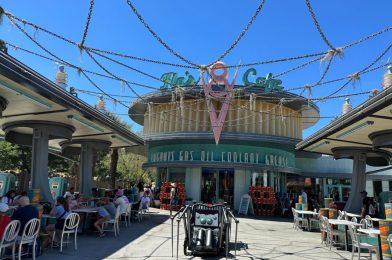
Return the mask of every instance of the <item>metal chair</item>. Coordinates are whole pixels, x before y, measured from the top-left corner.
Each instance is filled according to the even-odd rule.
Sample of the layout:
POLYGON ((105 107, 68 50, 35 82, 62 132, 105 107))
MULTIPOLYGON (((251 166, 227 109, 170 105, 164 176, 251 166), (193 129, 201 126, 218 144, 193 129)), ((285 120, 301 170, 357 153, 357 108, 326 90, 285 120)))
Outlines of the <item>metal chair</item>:
MULTIPOLYGON (((32 249, 33 253, 32 251, 33 260, 35 260, 35 256, 36 240, 37 239, 40 227, 40 220, 36 218, 33 218, 27 222, 23 230, 22 236, 18 237, 17 241, 19 244, 18 259, 21 260, 22 252, 22 246, 25 244, 33 244, 32 249)), ((25 253, 28 254, 28 253, 29 252, 25 253)))
POLYGON ((117 236, 118 233, 119 235, 119 226, 120 212, 120 208, 119 205, 116 209, 116 213, 114 218, 108 221, 103 223, 102 226, 102 230, 104 231, 108 231, 112 232, 113 231, 115 236, 117 236), (108 225, 108 224, 113 225, 113 230, 107 230, 103 228, 107 225, 108 225))
POLYGON ((356 233, 355 229, 353 225, 349 225, 348 227, 350 236, 352 241, 352 255, 351 259, 353 259, 355 252, 355 248, 358 248, 358 259, 360 259, 361 249, 366 249, 368 250, 370 255, 370 259, 372 259, 372 251, 375 251, 377 255, 377 260, 380 252, 377 245, 373 245, 359 241, 359 237, 364 236, 362 237, 367 237, 367 235, 365 234, 361 235, 356 233))
POLYGON ((296 227, 299 228, 305 228, 309 229, 309 224, 308 219, 303 218, 299 217, 298 213, 295 209, 293 212, 296 224, 296 227))
POLYGON ((15 243, 20 229, 21 223, 17 220, 13 220, 6 226, 0 243, 0 256, 3 256, 4 252, 3 253, 3 249, 10 247, 12 247, 12 259, 15 259, 15 243))
POLYGON ((347 250, 347 246, 345 242, 346 235, 345 231, 337 230, 338 229, 333 229, 330 224, 328 219, 326 218, 324 218, 326 229, 327 227, 327 238, 330 249, 331 250, 332 245, 343 245, 345 246, 345 250, 347 250), (341 240, 341 237, 343 242, 339 241, 341 240), (336 241, 335 239, 336 237, 336 241))
MULTIPOLYGON (((312 227, 315 227, 316 229, 320 229, 319 220, 318 215, 311 215, 313 216, 308 219, 309 223, 309 230, 312 230, 312 227)), ((314 211, 315 212, 317 213, 317 211, 315 208, 314 211)))
POLYGON ((328 229, 327 227, 328 223, 324 220, 327 219, 325 216, 320 216, 319 221, 321 237, 321 244, 323 244, 324 243, 327 247, 328 245, 328 229))
MULTIPOLYGON (((76 249, 77 251, 77 233, 80 220, 80 218, 79 214, 75 213, 70 213, 65 220, 63 228, 61 232, 60 249, 60 253, 62 253, 63 245, 63 243, 68 243, 66 244, 70 243, 69 238, 70 234, 74 234, 75 251, 76 249), (67 236, 67 241, 65 242, 63 240, 65 233, 67 236)), ((56 231, 55 229, 53 236, 54 237, 55 237, 56 231)), ((52 248, 53 246, 53 239, 52 241, 52 248)))
POLYGON ((119 221, 121 221, 125 222, 125 226, 127 227, 128 226, 128 222, 131 222, 129 221, 130 217, 130 211, 129 209, 131 205, 129 202, 128 204, 125 212, 120 214, 119 221), (123 219, 125 220, 122 220, 123 219))
POLYGON ((372 218, 368 215, 365 216, 366 227, 369 229, 370 229, 374 228, 372 218))

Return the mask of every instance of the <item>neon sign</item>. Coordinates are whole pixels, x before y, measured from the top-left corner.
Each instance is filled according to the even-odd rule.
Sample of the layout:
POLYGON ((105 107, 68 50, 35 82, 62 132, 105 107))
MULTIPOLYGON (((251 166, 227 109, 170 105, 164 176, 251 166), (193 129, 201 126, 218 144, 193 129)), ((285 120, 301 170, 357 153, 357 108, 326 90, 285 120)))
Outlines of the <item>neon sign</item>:
MULTIPOLYGON (((263 89, 266 92, 279 91, 283 89, 282 82, 281 80, 275 79, 272 78, 272 73, 268 73, 266 77, 257 77, 254 82, 248 78, 257 76, 257 71, 253 68, 248 68, 243 75, 242 79, 244 87, 248 87, 250 86, 263 89)), ((164 84, 159 88, 162 90, 171 88, 175 86, 184 87, 188 87, 196 85, 198 81, 186 70, 184 77, 178 77, 178 73, 172 72, 164 73, 160 79, 164 84)))

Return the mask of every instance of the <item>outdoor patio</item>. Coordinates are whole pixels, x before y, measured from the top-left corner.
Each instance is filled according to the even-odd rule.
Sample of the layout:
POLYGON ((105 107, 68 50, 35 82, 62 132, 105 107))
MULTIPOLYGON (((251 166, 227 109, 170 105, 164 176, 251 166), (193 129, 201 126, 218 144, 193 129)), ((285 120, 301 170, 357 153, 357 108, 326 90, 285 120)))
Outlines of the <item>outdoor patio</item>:
MULTIPOLYGON (((122 225, 120 229, 120 234, 117 238, 109 232, 105 238, 96 238, 93 233, 79 235, 78 250, 74 250, 72 245, 65 249, 62 255, 59 253, 59 249, 47 249, 39 259, 53 259, 56 257, 61 257, 61 259, 100 259, 171 259, 171 241, 170 237, 171 231, 170 227, 169 212, 167 211, 152 209, 154 213, 151 215, 150 219, 145 218, 140 222, 132 222, 131 226, 126 228, 122 225)), ((333 247, 331 251, 320 243, 320 233, 294 230, 290 219, 269 218, 269 219, 240 218, 238 237, 238 243, 237 259, 351 259, 351 252, 339 250, 333 247)), ((183 255, 182 248, 183 239, 181 235, 179 255, 180 259, 202 259, 197 257, 187 257, 183 255)), ((183 227, 181 224, 179 233, 183 235, 183 227)), ((234 254, 233 246, 230 253, 234 254)), ((218 258, 208 258, 211 259, 220 259, 218 258)), ((174 257, 176 252, 174 249, 174 257)))

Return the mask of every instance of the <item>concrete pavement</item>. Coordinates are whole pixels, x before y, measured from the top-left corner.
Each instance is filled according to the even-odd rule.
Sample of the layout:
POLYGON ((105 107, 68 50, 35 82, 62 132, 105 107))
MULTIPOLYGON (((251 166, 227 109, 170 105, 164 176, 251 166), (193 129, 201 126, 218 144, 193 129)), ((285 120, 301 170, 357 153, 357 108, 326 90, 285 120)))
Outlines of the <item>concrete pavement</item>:
MULTIPOLYGON (((65 260, 70 259, 78 259, 82 260, 86 259, 176 259, 171 257, 171 224, 167 211, 160 211, 156 209, 152 209, 154 213, 149 218, 145 218, 140 222, 133 222, 126 229, 122 223, 120 230, 120 235, 116 237, 110 232, 105 238, 96 238, 94 233, 79 235, 78 250, 73 250, 73 244, 65 248, 63 254, 59 254, 59 249, 48 249, 38 258, 43 260, 48 259, 52 260, 58 257, 65 260)), ((237 259, 347 259, 351 259, 351 252, 348 252, 334 248, 331 251, 320 244, 320 234, 317 232, 306 232, 293 229, 291 220, 274 218, 266 219, 247 218, 241 217, 239 226, 237 259)), ((198 257, 192 257, 184 256, 182 251, 183 237, 184 230, 182 224, 180 227, 180 242, 179 257, 182 259, 203 259, 198 257)), ((234 227, 232 232, 232 240, 234 240, 234 227)), ((223 255, 221 258, 207 258, 210 259, 224 259, 223 255)), ((230 254, 235 254, 232 249, 230 254)), ((368 256, 368 254, 360 254, 364 256, 368 256)), ((175 226, 175 235, 177 226, 175 226)))

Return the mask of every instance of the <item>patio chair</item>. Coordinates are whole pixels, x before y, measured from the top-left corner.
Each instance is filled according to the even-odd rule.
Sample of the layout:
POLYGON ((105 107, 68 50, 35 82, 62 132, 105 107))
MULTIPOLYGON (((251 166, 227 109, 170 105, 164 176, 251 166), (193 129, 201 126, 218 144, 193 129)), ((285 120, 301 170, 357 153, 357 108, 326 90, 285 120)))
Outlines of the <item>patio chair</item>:
POLYGON ((127 220, 129 224, 131 223, 132 211, 132 205, 133 204, 129 203, 127 209, 127 220))
POLYGON ((372 218, 368 215, 366 215, 365 218, 366 225, 368 229, 370 229, 374 228, 372 218))
POLYGON ((350 236, 352 241, 352 258, 350 259, 353 259, 355 252, 355 248, 359 249, 358 250, 358 259, 360 259, 361 249, 366 249, 368 250, 370 255, 370 259, 372 259, 372 252, 375 251, 378 259, 379 253, 380 253, 377 245, 372 245, 364 242, 360 242, 360 237, 367 237, 367 235, 365 234, 358 234, 355 229, 353 225, 349 225, 348 227, 350 236))
POLYGON ((367 224, 365 219, 361 219, 359 223, 360 224, 362 225, 360 227, 364 229, 367 229, 367 224))
MULTIPOLYGON (((319 220, 318 215, 313 215, 308 219, 309 223, 309 230, 312 230, 313 226, 316 229, 320 229, 319 220)), ((317 212, 316 208, 315 210, 314 208, 314 212, 317 212)))
POLYGON ((40 228, 40 220, 36 218, 33 218, 27 222, 23 230, 22 236, 17 238, 17 242, 19 243, 18 259, 21 260, 21 256, 23 255, 27 255, 29 253, 22 254, 22 246, 25 244, 33 244, 32 248, 32 252, 33 260, 35 260, 36 249, 36 240, 38 236, 40 228))
POLYGON ((347 246, 345 242, 346 235, 345 231, 343 231, 336 229, 332 228, 332 227, 329 223, 328 219, 326 218, 323 220, 325 221, 325 225, 327 229, 327 238, 330 249, 331 251, 332 245, 337 245, 341 246, 344 245, 345 249, 346 250, 347 250, 347 246))
POLYGON ((141 201, 140 199, 137 203, 133 204, 132 203, 131 210, 131 218, 136 218, 140 223, 141 219, 141 214, 140 210, 141 206, 141 201))
POLYGON ((118 233, 119 235, 119 225, 120 213, 120 209, 119 205, 116 209, 116 213, 114 218, 102 224, 102 229, 103 231, 107 231, 114 232, 114 234, 116 237, 118 233), (108 230, 103 227, 106 227, 108 225, 113 225, 113 230, 108 230))
POLYGON ((321 244, 325 243, 325 246, 328 246, 328 232, 327 225, 328 225, 325 219, 328 219, 324 216, 320 216, 319 219, 320 230, 321 236, 321 244))
POLYGON ((150 203, 150 202, 146 203, 140 203, 140 210, 139 208, 140 213, 138 214, 140 214, 140 218, 141 220, 143 219, 143 215, 145 215, 149 217, 150 217, 149 211, 150 203))
POLYGON ((297 211, 295 210, 293 211, 295 222, 297 224, 295 224, 297 228, 304 228, 309 229, 309 226, 308 219, 300 217, 299 216, 297 211))
POLYGON ((392 249, 392 234, 390 234, 387 238, 387 241, 388 243, 391 251, 392 249))
POLYGON ((129 209, 131 205, 130 202, 127 206, 127 207, 125 212, 120 214, 119 221, 125 222, 125 225, 127 228, 128 224, 130 217, 130 211, 129 209))
POLYGON ((21 223, 17 220, 13 220, 6 226, 0 243, 0 256, 1 258, 4 254, 4 253, 3 249, 10 247, 12 247, 12 259, 15 259, 15 243, 20 229, 21 223))
POLYGON ((356 217, 352 217, 351 220, 351 222, 358 223, 358 221, 356 217))
MULTIPOLYGON (((66 244, 70 243, 70 242, 69 238, 70 234, 74 234, 75 251, 76 249, 77 251, 77 233, 80 220, 80 218, 79 214, 75 213, 70 213, 65 220, 63 228, 61 232, 60 249, 60 253, 62 253, 63 245, 63 243, 67 243, 66 244), (65 233, 67 236, 67 241, 64 241, 64 237, 65 233)), ((55 229, 53 236, 54 237, 55 237, 56 231, 55 229)), ((52 241, 52 249, 53 247, 53 239, 52 241)))
POLYGON ((297 228, 296 223, 296 217, 295 210, 292 206, 291 211, 292 209, 293 221, 293 228, 296 229, 297 228))

